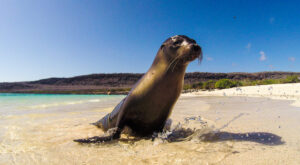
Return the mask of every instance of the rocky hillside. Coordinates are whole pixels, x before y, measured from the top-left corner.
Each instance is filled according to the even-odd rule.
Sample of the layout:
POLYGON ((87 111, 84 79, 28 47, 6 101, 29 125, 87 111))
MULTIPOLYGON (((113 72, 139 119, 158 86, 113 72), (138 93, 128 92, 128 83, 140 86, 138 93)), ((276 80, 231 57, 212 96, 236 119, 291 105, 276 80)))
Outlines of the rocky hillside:
MULTIPOLYGON (((0 83, 0 92, 34 93, 81 93, 79 94, 88 93, 94 93, 92 94, 105 93, 124 94, 128 92, 133 85, 141 78, 143 74, 125 73, 116 73, 112 74, 95 74, 79 76, 68 78, 54 78, 44 79, 36 81, 24 82, 4 83, 0 83)), ((273 79, 277 79, 284 78, 289 75, 300 75, 300 73, 292 72, 270 72, 248 73, 217 73, 197 72, 192 73, 186 73, 185 78, 185 83, 190 84, 212 80, 226 79, 241 80, 247 79, 252 80, 273 79)))

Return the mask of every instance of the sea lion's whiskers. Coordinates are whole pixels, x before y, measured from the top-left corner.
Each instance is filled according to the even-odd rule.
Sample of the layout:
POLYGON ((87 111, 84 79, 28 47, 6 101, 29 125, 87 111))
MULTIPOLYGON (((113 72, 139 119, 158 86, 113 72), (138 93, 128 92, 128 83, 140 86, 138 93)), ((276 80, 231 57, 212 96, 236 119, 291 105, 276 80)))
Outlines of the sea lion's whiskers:
POLYGON ((172 73, 174 70, 174 69, 180 60, 179 58, 176 63, 174 65, 172 69, 172 73))
POLYGON ((172 64, 178 59, 179 59, 179 56, 177 56, 177 57, 173 59, 171 63, 169 65, 166 71, 168 71, 172 64))
POLYGON ((197 59, 198 57, 198 65, 200 65, 202 61, 203 57, 203 54, 201 50, 199 57, 198 55, 197 59))
POLYGON ((202 60, 201 59, 200 57, 197 57, 198 61, 198 65, 200 65, 202 60))

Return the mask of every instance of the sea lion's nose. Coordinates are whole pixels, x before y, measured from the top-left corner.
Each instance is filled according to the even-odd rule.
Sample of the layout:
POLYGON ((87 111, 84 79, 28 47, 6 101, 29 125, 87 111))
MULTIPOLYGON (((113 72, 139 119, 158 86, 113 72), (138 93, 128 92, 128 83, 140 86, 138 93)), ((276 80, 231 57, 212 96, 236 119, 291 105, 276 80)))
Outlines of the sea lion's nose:
POLYGON ((199 45, 195 44, 194 44, 192 48, 195 52, 201 51, 199 50, 201 49, 199 45))

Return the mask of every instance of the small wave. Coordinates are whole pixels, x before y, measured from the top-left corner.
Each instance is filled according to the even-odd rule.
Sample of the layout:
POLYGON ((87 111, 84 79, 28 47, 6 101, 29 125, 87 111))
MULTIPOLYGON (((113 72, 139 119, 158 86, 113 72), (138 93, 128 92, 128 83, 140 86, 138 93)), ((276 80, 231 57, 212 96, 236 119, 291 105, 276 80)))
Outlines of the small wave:
POLYGON ((88 100, 88 102, 100 102, 100 99, 91 99, 93 100, 88 100))
POLYGON ((94 103, 102 101, 99 99, 90 99, 92 100, 87 100, 73 101, 59 102, 55 103, 41 104, 31 106, 27 106, 26 108, 33 109, 41 109, 53 107, 68 105, 74 105, 86 103, 94 103))

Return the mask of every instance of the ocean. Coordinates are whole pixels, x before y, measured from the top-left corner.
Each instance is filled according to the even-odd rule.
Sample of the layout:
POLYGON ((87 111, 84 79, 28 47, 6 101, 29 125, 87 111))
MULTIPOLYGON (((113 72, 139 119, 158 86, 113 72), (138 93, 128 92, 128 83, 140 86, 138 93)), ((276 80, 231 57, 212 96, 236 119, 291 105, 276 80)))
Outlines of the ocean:
MULTIPOLYGON (((111 111, 116 104, 123 98, 126 96, 122 95, 81 95, 47 94, 18 94, 2 93, 0 96, 0 164, 32 164, 37 163, 35 164, 46 163, 42 160, 47 160, 46 165, 50 161, 42 157, 42 153, 46 152, 55 153, 55 150, 50 151, 53 146, 60 144, 59 141, 63 135, 68 135, 63 138, 70 137, 69 142, 73 143, 71 137, 76 135, 69 134, 71 133, 66 130, 71 129, 75 129, 83 125, 83 127, 90 127, 89 123, 97 121, 104 115, 111 111)), ((58 160, 52 159, 50 164, 62 162, 61 161, 58 155, 58 160)))

